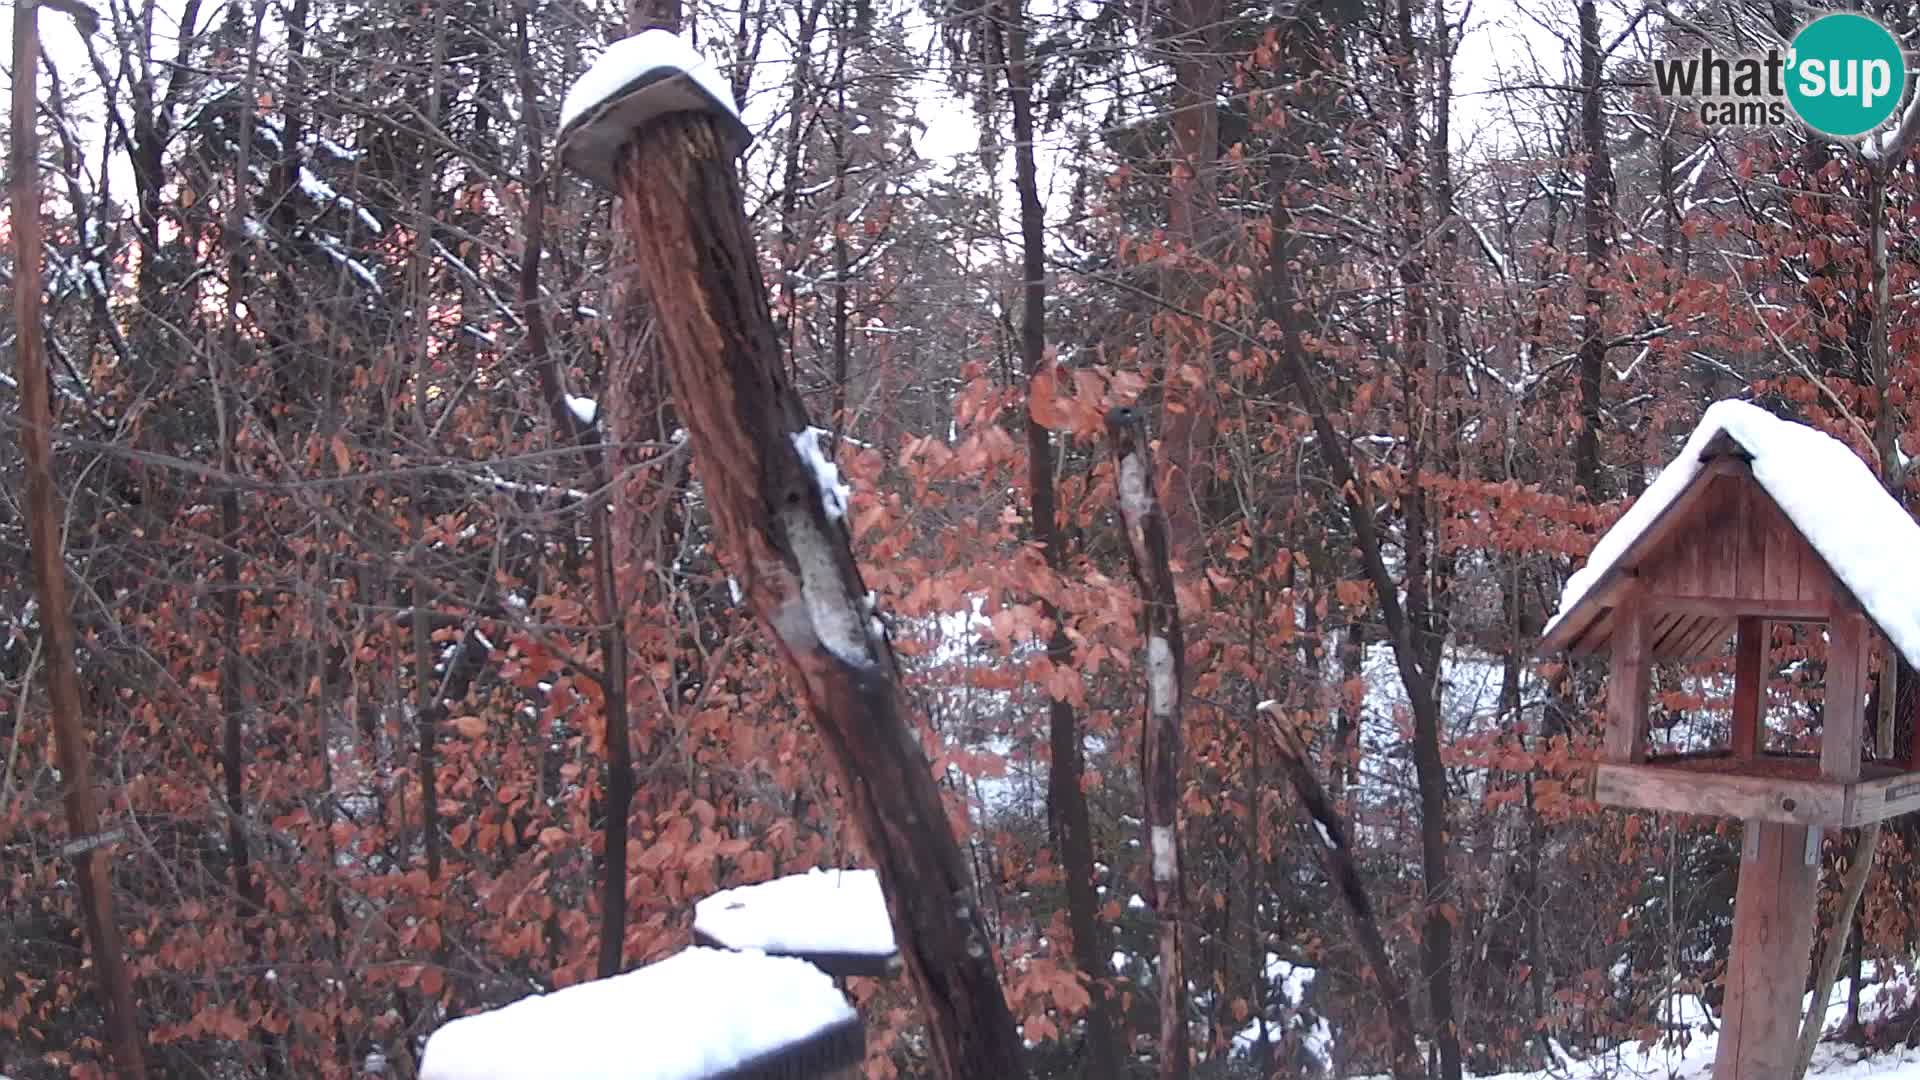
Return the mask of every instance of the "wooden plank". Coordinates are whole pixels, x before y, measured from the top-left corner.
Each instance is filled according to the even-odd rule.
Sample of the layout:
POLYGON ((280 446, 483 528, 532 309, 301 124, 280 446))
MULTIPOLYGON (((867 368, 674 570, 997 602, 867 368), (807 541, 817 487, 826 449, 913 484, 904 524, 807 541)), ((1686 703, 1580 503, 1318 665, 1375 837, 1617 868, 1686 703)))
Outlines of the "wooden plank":
POLYGON ((1705 538, 1713 563, 1707 567, 1707 580, 1713 581, 1713 588, 1703 588, 1702 592, 1708 596, 1740 596, 1740 564, 1741 528, 1745 520, 1740 514, 1740 488, 1754 481, 1741 477, 1718 477, 1713 484, 1713 510, 1705 522, 1705 538))
POLYGON ((1737 887, 1732 945, 1727 970, 1720 1037, 1713 1074, 1716 1080, 1779 1080, 1792 1075, 1797 1049, 1800 1008, 1811 946, 1819 873, 1817 827, 1761 821, 1748 821, 1737 887))
POLYGON ((1822 773, 1837 780, 1851 781, 1859 778, 1863 735, 1865 681, 1869 642, 1864 616, 1856 609, 1844 607, 1835 610, 1829 622, 1829 644, 1821 742, 1822 773))
POLYGON ((1848 813, 1846 785, 1825 781, 1780 779, 1731 773, 1703 772, 1657 765, 1603 763, 1596 766, 1593 798, 1602 804, 1716 817, 1807 825, 1841 825, 1848 813))
POLYGON ((1801 552, 1808 545, 1770 497, 1760 490, 1756 502, 1756 527, 1763 534, 1766 567, 1760 596, 1769 600, 1789 602, 1799 600, 1799 568, 1801 552))
POLYGON ((1900 816, 1920 809, 1920 772, 1907 772, 1893 776, 1859 783, 1850 787, 1847 803, 1845 824, 1851 828, 1900 816))
POLYGON ((1723 655, 1726 639, 1735 632, 1737 620, 1732 618, 1710 620, 1690 641, 1685 644, 1682 656, 1689 658, 1717 657, 1723 655))
POLYGON ((1677 649, 1682 641, 1698 631, 1702 617, 1690 613, 1666 614, 1650 612, 1649 617, 1652 622, 1653 629, 1649 636, 1652 652, 1657 655, 1665 654, 1677 649))
POLYGON ((1735 654, 1735 688, 1733 697, 1731 750, 1735 757, 1751 760, 1764 743, 1761 737, 1764 727, 1764 669, 1766 622, 1758 617, 1743 617, 1738 620, 1735 654))
POLYGON ((1652 659, 1649 639, 1650 617, 1639 582, 1635 579, 1616 607, 1616 630, 1611 650, 1607 702, 1607 721, 1604 750, 1605 760, 1624 763, 1643 761, 1646 750, 1647 711, 1651 677, 1652 659))
POLYGON ((1765 540, 1760 528, 1761 508, 1756 504, 1767 497, 1753 480, 1729 479, 1721 482, 1733 485, 1733 500, 1729 526, 1736 551, 1734 597, 1759 598, 1765 595, 1765 540))
POLYGON ((1756 615, 1779 621, 1825 620, 1831 610, 1831 603, 1811 604, 1794 599, 1748 598, 1731 595, 1684 595, 1657 591, 1650 582, 1648 604, 1655 612, 1666 613, 1708 614, 1723 618, 1735 618, 1745 615, 1756 615))

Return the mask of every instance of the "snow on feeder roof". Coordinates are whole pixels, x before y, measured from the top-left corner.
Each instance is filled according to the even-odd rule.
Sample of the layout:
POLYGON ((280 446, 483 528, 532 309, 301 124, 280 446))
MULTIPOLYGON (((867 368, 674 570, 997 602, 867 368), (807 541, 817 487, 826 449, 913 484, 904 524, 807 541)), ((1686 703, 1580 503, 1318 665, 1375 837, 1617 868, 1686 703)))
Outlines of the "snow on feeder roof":
POLYGON ((857 1014, 826 974, 799 959, 694 947, 652 965, 606 979, 590 981, 448 1022, 429 1038, 423 1059, 420 1080, 533 1080, 562 1076, 574 1080, 772 1080, 811 1077, 857 1065, 864 1057, 864 1031, 857 1014))
POLYGON ((655 28, 611 44, 569 90, 562 104, 558 145, 563 163, 606 187, 613 186, 619 154, 634 133, 658 117, 675 112, 702 112, 714 117, 732 154, 743 151, 752 138, 736 107, 729 84, 696 50, 670 31, 655 28))
MULTIPOLYGON (((1749 474, 1830 573, 1910 664, 1920 665, 1920 526, 1885 490, 1864 462, 1841 442, 1806 425, 1783 420, 1750 403, 1728 400, 1710 405, 1682 451, 1595 546, 1585 566, 1568 580, 1557 613, 1546 628, 1540 652, 1593 651, 1605 644, 1615 587, 1672 541, 1672 527, 1714 475, 1707 463, 1735 451, 1746 458, 1749 474)), ((1704 524, 1732 529, 1736 523, 1708 522, 1704 524)))
POLYGON ((722 891, 697 902, 693 929, 696 942, 720 947, 761 950, 769 954, 804 958, 831 975, 883 976, 897 971, 899 961, 888 909, 875 870, 816 870, 722 891))

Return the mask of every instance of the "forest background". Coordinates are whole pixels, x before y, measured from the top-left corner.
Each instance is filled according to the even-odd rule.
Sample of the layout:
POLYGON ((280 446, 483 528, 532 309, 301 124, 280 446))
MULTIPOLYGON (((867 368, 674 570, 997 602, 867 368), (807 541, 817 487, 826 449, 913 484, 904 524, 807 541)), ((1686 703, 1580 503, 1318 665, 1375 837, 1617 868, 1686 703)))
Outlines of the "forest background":
MULTIPOLYGON (((160 1076, 411 1076, 421 1038, 449 1017, 666 956, 686 943, 693 900, 723 886, 860 859, 815 737, 713 549, 687 447, 653 367, 611 386, 615 359, 654 347, 608 220, 609 197, 553 165, 558 100, 604 44, 641 25, 680 27, 724 73, 758 138, 741 165, 785 357, 854 489, 849 524, 981 889, 1007 993, 1039 1076, 1149 1075, 1157 1058, 1156 923, 1141 840, 1142 642, 1101 417, 1123 403, 1152 415, 1186 628, 1187 1013, 1200 1077, 1349 1075, 1384 1069, 1387 1018, 1257 703, 1273 699, 1350 828, 1360 877, 1439 1073, 1517 1068, 1689 1030, 1679 1014, 1718 997, 1739 847, 1737 825, 1598 809, 1578 797, 1602 695, 1598 673, 1531 655, 1568 574, 1716 398, 1743 397, 1844 438, 1910 503, 1919 236, 1913 161, 1878 159, 1793 129, 1712 131, 1650 89, 1651 59, 1710 43, 1734 53, 1793 31, 1810 12, 1786 0, 1661 3, 1418 0, 1075 0, 726 0, 708 5, 492 0, 106 0, 84 38, 50 8, 39 104, 48 364, 82 690, 141 1028, 160 1076), (617 399, 651 434, 608 441, 595 404, 617 399)), ((85 958, 48 721, 43 626, 24 557, 0 562, 0 1069, 18 1077, 103 1075, 103 1013, 85 958)), ((1920 943, 1914 824, 1890 825, 1842 969, 1898 980, 1920 943)), ((1656 737, 1686 747, 1725 731, 1725 660, 1660 673, 1656 737)), ((1770 654, 1773 743, 1817 738, 1823 645, 1785 633, 1770 654)), ((926 1046, 903 986, 855 979, 870 1026, 869 1076, 927 1075, 926 1046)), ((16 382, 1 373, 0 551, 27 550, 16 382)), ((1898 994, 1846 1019, 1863 1042, 1906 1040, 1920 1017, 1898 994)), ((1866 4, 1910 43, 1920 29, 1909 4, 1866 4)), ((1829 885, 1851 848, 1828 841, 1829 885)))

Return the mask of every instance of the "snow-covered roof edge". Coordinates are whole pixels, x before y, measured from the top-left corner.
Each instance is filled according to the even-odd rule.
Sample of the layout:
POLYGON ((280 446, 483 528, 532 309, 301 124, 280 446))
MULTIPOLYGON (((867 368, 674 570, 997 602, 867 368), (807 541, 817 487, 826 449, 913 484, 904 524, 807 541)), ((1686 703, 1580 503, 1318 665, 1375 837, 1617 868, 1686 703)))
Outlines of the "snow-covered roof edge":
POLYGON ((1752 475, 1907 661, 1920 667, 1920 575, 1913 566, 1920 557, 1920 526, 1885 490, 1864 461, 1839 441, 1806 425, 1782 419, 1751 403, 1726 399, 1709 406, 1681 452, 1596 544, 1586 564, 1568 580, 1555 615, 1542 632, 1546 638, 1575 611, 1622 557, 1692 483, 1703 469, 1702 451, 1723 433, 1750 455, 1752 475))

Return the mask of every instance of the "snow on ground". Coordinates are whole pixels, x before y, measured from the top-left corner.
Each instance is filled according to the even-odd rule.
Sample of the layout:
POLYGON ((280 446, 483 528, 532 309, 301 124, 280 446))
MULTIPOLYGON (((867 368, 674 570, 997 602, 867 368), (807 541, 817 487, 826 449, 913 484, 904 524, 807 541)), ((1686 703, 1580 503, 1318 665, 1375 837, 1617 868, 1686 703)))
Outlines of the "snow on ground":
POLYGON ((1811 427, 1779 418, 1748 402, 1727 399, 1709 406, 1681 452, 1594 547, 1586 565, 1569 579, 1548 634, 1588 593, 1703 469, 1700 454, 1719 433, 1727 434, 1749 453, 1754 477, 1911 663, 1920 664, 1920 577, 1909 572, 1914 551, 1920 551, 1920 526, 1887 494, 1864 461, 1841 442, 1811 427))
MULTIPOLYGON (((1696 995, 1673 994, 1656 1016, 1665 1026, 1686 1032, 1686 1046, 1626 1043, 1607 1053, 1578 1060, 1556 1045, 1557 1065, 1538 1071, 1500 1073, 1475 1080, 1711 1080, 1719 1032, 1707 1007, 1696 995)), ((1818 1046, 1809 1075, 1824 1080, 1920 1080, 1920 1049, 1903 1049, 1869 1056, 1850 1044, 1827 1042, 1818 1046)), ((1915 987, 1910 973, 1894 971, 1886 981, 1879 981, 1879 964, 1864 964, 1861 997, 1862 1020, 1869 1023, 1889 1017, 1913 1003, 1915 987)), ((1846 980, 1837 982, 1828 1000, 1826 1028, 1830 1034, 1843 1024, 1848 993, 1846 980)), ((1812 1001, 1811 992, 1802 998, 1802 1014, 1812 1001)))
POLYGON ((548 1077, 594 1080, 694 1080, 767 1056, 855 1018, 856 1013, 828 976, 803 960, 696 947, 638 970, 561 989, 446 1023, 428 1039, 420 1080, 529 1080, 548 1077))
POLYGON ((876 871, 869 869, 845 870, 816 870, 719 892, 696 902, 694 931, 733 948, 759 949, 778 954, 834 954, 886 956, 896 952, 893 930, 876 871))

